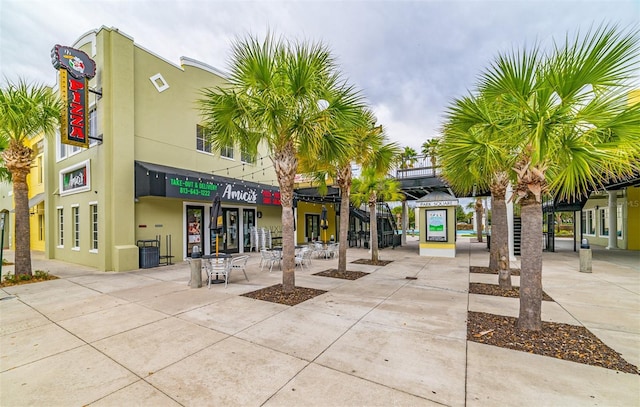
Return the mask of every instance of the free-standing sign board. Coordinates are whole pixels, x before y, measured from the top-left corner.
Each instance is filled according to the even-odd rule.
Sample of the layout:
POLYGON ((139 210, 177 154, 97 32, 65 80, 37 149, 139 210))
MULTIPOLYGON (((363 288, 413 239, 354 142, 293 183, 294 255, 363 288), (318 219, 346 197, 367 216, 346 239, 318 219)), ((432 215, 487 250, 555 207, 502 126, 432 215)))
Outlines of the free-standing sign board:
POLYGON ((433 210, 426 210, 426 241, 443 242, 447 242, 447 209, 435 209, 433 210))

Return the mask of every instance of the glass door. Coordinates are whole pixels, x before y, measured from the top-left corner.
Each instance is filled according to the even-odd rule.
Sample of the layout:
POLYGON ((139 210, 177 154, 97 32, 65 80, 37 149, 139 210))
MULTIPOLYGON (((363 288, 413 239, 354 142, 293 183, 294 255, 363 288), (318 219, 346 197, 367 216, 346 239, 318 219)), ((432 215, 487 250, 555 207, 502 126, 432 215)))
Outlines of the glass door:
POLYGON ((305 214, 305 236, 307 243, 315 240, 319 240, 320 232, 320 215, 312 214, 305 214))
POLYGON ((253 209, 243 209, 243 221, 242 225, 243 231, 243 240, 244 252, 249 252, 251 249, 251 233, 250 235, 251 228, 256 226, 255 217, 257 212, 253 209))
POLYGON ((204 253, 204 233, 203 222, 204 206, 186 206, 186 232, 187 240, 186 255, 190 258, 194 250, 193 248, 197 246, 200 253, 202 256, 204 253))
POLYGON ((239 253, 240 239, 238 232, 239 211, 238 208, 223 208, 223 215, 224 227, 223 231, 224 249, 225 253, 239 253))

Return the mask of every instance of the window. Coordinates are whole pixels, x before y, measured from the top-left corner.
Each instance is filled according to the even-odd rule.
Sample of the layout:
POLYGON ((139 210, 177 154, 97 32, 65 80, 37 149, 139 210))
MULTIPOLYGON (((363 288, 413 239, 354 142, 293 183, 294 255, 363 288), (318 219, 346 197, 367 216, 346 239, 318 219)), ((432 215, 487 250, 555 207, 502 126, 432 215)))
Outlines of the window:
POLYGON ((40 155, 36 158, 36 163, 38 174, 38 184, 42 184, 43 182, 43 174, 44 170, 43 163, 43 157, 44 156, 40 155))
POLYGON ((234 152, 233 145, 228 145, 230 146, 223 147, 220 152, 221 157, 232 159, 234 158, 234 152))
POLYGON ((243 149, 241 152, 241 161, 245 163, 254 164, 255 164, 256 160, 256 159, 255 155, 252 155, 247 151, 243 149))
POLYGON ((63 208, 57 208, 58 230, 58 247, 64 247, 64 215, 63 208))
POLYGON ((623 206, 618 204, 617 209, 617 235, 618 239, 622 239, 623 237, 623 206))
POLYGON ((97 252, 98 248, 98 208, 97 203, 91 203, 90 206, 90 212, 91 220, 90 218, 91 226, 91 251, 97 252))
POLYGON ((608 215, 609 213, 608 208, 603 208, 599 210, 600 214, 600 236, 608 236, 609 234, 609 220, 608 215))
POLYGON ((88 132, 89 140, 89 146, 94 146, 98 144, 98 131, 97 114, 97 110, 94 104, 90 109, 88 117, 89 125, 89 134, 88 132))
POLYGON ((203 127, 197 124, 196 139, 196 146, 197 150, 205 152, 210 153, 212 152, 211 143, 209 140, 209 135, 208 130, 203 127))
POLYGON ((586 223, 585 234, 590 235, 595 235, 595 230, 594 211, 592 210, 588 210, 585 215, 586 215, 586 223))
POLYGON ((79 206, 72 206, 72 213, 73 231, 72 229, 73 237, 73 249, 78 250, 80 246, 80 230, 79 232, 80 227, 79 206))
POLYGON ((38 214, 38 240, 40 241, 44 241, 44 215, 42 214, 38 214))

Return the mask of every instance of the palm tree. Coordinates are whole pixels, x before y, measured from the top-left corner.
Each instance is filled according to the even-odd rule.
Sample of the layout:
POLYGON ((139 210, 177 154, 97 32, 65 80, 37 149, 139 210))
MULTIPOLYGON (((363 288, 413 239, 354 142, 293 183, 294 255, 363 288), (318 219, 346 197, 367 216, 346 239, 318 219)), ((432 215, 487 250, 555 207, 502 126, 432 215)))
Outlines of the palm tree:
MULTIPOLYGON (((263 42, 251 37, 234 43, 230 77, 227 85, 203 91, 200 107, 207 126, 212 130, 211 137, 212 146, 217 149, 237 143, 242 149, 253 155, 257 154, 257 146, 263 141, 270 150, 281 193, 283 244, 283 289, 286 294, 295 290, 294 256, 293 203, 294 182, 301 154, 318 156, 326 135, 339 123, 343 124, 358 120, 362 97, 342 80, 329 50, 323 44, 292 43, 275 39, 269 34, 263 42)), ((331 135, 335 140, 334 148, 339 150, 346 146, 346 139, 340 132, 331 135)))
MULTIPOLYGON (((508 244, 508 228, 505 197, 509 179, 509 172, 513 164, 513 159, 509 152, 508 135, 501 133, 510 120, 502 115, 498 105, 489 105, 485 99, 471 95, 456 100, 449 106, 443 137, 440 142, 439 156, 441 163, 442 175, 457 193, 467 196, 475 191, 491 191, 492 207, 492 230, 489 268, 498 273, 499 286, 504 289, 511 289, 511 283, 508 244)), ((475 209, 475 203, 470 203, 468 209, 475 209)))
POLYGON ((408 169, 413 167, 417 161, 417 152, 412 148, 406 145, 398 157, 400 164, 400 169, 408 169))
POLYGON ((441 138, 432 138, 422 144, 422 148, 421 153, 429 157, 431 162, 432 172, 434 176, 436 173, 438 146, 441 138))
MULTIPOLYGON (((352 164, 358 164, 365 167, 371 167, 381 174, 387 171, 390 167, 394 158, 398 153, 398 149, 395 144, 388 144, 382 126, 375 126, 376 119, 373 113, 368 109, 362 109, 360 118, 357 122, 344 125, 337 123, 339 127, 326 136, 319 156, 312 156, 306 155, 300 159, 300 166, 304 171, 312 174, 312 178, 317 181, 320 193, 327 193, 326 179, 333 178, 340 191, 340 229, 339 242, 347 242, 348 237, 350 198, 352 182, 352 164), (335 148, 335 143, 333 135, 341 132, 346 134, 348 141, 346 146, 342 146, 338 152, 335 148)), ((346 257, 347 245, 344 243, 339 246, 339 253, 338 270, 342 272, 346 271, 346 257)))
POLYGON ((374 168, 367 168, 362 171, 361 177, 353 180, 351 197, 355 205, 359 206, 364 204, 368 205, 370 221, 370 244, 372 255, 371 261, 375 264, 379 261, 379 255, 377 226, 376 203, 379 201, 397 201, 404 198, 400 190, 399 182, 394 179, 387 177, 385 173, 380 173, 374 168))
POLYGON ((626 100, 631 81, 637 73, 640 58, 638 31, 622 32, 615 27, 601 26, 583 36, 567 37, 563 43, 556 44, 547 57, 539 49, 526 50, 500 55, 492 66, 481 77, 480 92, 487 100, 500 105, 500 110, 511 119, 503 134, 509 134, 513 155, 517 158, 514 168, 516 175, 515 196, 521 207, 522 239, 519 329, 541 330, 542 272, 542 198, 545 194, 562 199, 569 200, 595 189, 604 188, 605 183, 629 175, 638 168, 640 156, 640 104, 628 105, 626 100))
POLYGON ((27 176, 30 172, 33 160, 32 150, 25 145, 26 141, 41 133, 48 134, 52 132, 60 120, 62 109, 61 103, 57 95, 44 85, 30 84, 20 78, 17 83, 9 82, 0 89, 0 137, 8 142, 8 146, 2 153, 2 158, 13 182, 13 188, 15 215, 15 276, 24 275, 32 276, 30 245, 30 232, 27 176))

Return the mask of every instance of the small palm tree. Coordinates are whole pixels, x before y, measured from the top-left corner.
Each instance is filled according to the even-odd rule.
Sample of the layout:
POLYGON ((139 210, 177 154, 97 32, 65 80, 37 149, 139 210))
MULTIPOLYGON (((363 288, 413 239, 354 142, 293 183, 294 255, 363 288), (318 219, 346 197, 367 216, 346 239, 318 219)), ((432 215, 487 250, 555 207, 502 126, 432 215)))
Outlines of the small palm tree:
MULTIPOLYGON (((376 119, 373 113, 368 109, 362 109, 360 120, 356 123, 338 124, 338 128, 334 129, 331 134, 326 135, 323 147, 320 151, 320 156, 303 156, 300 161, 300 167, 302 171, 311 173, 313 179, 317 182, 320 193, 327 193, 326 179, 334 179, 340 191, 340 232, 339 241, 346 242, 349 224, 350 206, 350 198, 352 182, 352 164, 356 164, 366 167, 371 167, 382 174, 389 169, 399 150, 395 144, 388 144, 382 126, 375 126, 376 119), (348 139, 346 146, 342 145, 339 149, 334 148, 336 140, 334 134, 343 133, 347 135, 348 139)), ((346 257, 347 245, 342 243, 339 247, 338 270, 342 272, 346 271, 346 257)))
MULTIPOLYGON (((444 133, 439 145, 442 174, 456 192, 468 196, 474 189, 483 191, 490 190, 492 206, 492 224, 489 268, 498 273, 499 286, 504 289, 511 289, 511 283, 508 244, 508 225, 506 207, 506 192, 510 181, 509 176, 514 160, 510 154, 511 146, 508 141, 508 134, 502 133, 512 120, 502 115, 498 104, 489 104, 483 97, 468 96, 454 101, 448 109, 444 133)), ((475 209, 475 204, 471 203, 468 209, 475 209)))
POLYGON ((432 168, 432 172, 435 176, 436 172, 437 160, 438 149, 440 138, 433 138, 421 144, 422 149, 421 151, 423 155, 429 156, 432 168))
POLYGON ((378 172, 373 168, 367 168, 362 171, 361 177, 353 180, 352 189, 352 201, 358 206, 365 204, 369 207, 370 227, 370 244, 372 255, 371 263, 378 263, 379 257, 376 205, 377 201, 398 201, 403 199, 404 197, 400 190, 400 185, 398 181, 378 172))
POLYGON ((206 124, 211 130, 211 143, 214 148, 219 149, 228 145, 238 145, 250 154, 256 155, 259 143, 265 143, 270 150, 281 193, 283 244, 283 289, 287 294, 295 290, 294 257, 293 203, 294 183, 301 155, 318 156, 328 133, 338 140, 333 143, 334 148, 341 150, 347 145, 341 133, 331 134, 337 123, 343 124, 358 120, 362 97, 341 79, 334 61, 327 47, 321 44, 291 43, 275 39, 270 34, 262 43, 251 37, 234 43, 229 84, 213 89, 205 89, 199 105, 206 124))
POLYGON ((398 157, 399 163, 401 169, 406 169, 413 168, 417 161, 417 152, 412 148, 406 145, 398 157))
POLYGON ((57 95, 44 85, 30 84, 21 79, 16 83, 9 82, 0 89, 0 137, 9 144, 2 154, 2 158, 7 171, 12 175, 15 215, 15 275, 32 275, 30 245, 30 232, 27 176, 30 172, 33 160, 32 150, 25 145, 26 141, 39 134, 43 133, 48 134, 52 132, 60 120, 62 108, 61 103, 57 95))

